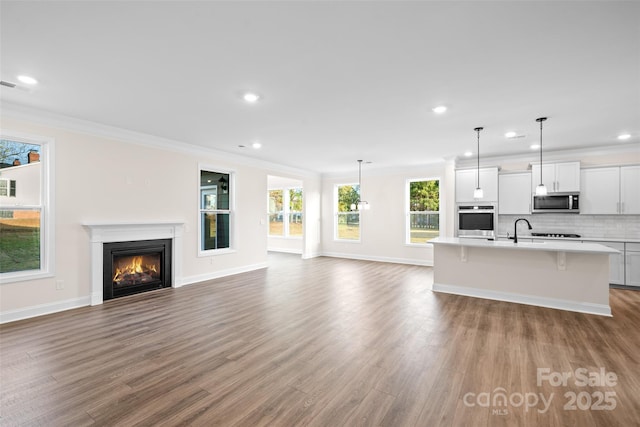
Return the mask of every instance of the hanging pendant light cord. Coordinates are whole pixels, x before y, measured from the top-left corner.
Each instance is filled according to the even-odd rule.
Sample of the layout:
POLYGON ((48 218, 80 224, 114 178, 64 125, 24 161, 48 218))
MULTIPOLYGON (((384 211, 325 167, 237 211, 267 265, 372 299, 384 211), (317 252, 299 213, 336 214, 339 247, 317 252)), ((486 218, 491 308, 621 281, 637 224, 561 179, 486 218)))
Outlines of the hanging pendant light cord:
POLYGON ((540 184, 541 186, 543 182, 542 177, 542 131, 543 127, 542 120, 540 120, 540 184))
POLYGON ((540 186, 544 185, 543 184, 542 173, 542 139, 543 121, 547 120, 547 118, 545 117, 541 117, 535 120, 540 123, 540 186))
POLYGON ((358 160, 359 164, 359 180, 358 197, 358 202, 362 201, 361 200, 361 169, 362 161, 364 160, 358 160))
POLYGON ((477 132, 477 188, 480 188, 480 184, 479 179, 480 181, 479 174, 479 138, 480 130, 478 127, 477 132))
POLYGON ((473 129, 477 132, 477 188, 480 188, 480 180, 479 175, 480 177, 479 170, 479 147, 480 131, 483 130, 483 127, 478 127, 473 129))

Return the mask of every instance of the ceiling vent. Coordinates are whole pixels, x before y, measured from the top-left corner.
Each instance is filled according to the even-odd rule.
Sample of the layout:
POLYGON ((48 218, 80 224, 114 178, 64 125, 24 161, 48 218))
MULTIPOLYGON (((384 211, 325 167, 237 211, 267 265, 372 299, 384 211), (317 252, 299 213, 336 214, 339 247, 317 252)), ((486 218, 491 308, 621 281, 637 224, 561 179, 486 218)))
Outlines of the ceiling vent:
POLYGON ((15 83, 2 80, 0 80, 0 86, 8 87, 9 88, 18 89, 27 92, 31 92, 32 90, 33 89, 23 86, 19 85, 15 83))

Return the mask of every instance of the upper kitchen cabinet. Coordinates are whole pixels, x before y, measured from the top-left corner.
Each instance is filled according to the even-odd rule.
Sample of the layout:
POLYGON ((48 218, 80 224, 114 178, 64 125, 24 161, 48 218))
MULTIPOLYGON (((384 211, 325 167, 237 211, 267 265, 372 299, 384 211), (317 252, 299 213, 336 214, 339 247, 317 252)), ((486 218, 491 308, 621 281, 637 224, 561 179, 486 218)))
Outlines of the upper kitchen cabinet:
POLYGON ((489 167, 487 168, 480 168, 479 172, 480 186, 483 191, 483 199, 474 199, 473 194, 477 186, 478 169, 470 169, 456 170, 456 181, 455 185, 456 199, 456 203, 479 202, 498 202, 498 167, 489 167))
POLYGON ((526 215, 531 213, 531 172, 499 174, 499 187, 498 214, 526 215))
MULTIPOLYGON (((556 192, 576 192, 580 191, 580 162, 574 162, 548 163, 543 163, 542 170, 542 183, 546 186, 549 193, 556 192)), ((540 184, 540 164, 532 164, 532 171, 531 192, 535 192, 536 186, 540 184)))
POLYGON ((625 166, 621 167, 614 167, 583 169, 581 173, 581 183, 582 189, 580 199, 580 209, 582 214, 640 214, 640 179, 640 166, 625 166))
POLYGON ((620 168, 620 188, 621 214, 640 214, 640 166, 625 166, 620 168))

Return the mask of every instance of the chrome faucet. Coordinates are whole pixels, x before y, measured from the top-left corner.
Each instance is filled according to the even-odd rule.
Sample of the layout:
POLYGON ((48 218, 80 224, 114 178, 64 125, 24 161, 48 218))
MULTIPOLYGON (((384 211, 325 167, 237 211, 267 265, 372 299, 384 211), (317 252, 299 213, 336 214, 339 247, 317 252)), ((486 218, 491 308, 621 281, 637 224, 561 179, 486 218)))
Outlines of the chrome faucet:
POLYGON ((531 231, 532 227, 528 220, 524 218, 520 218, 516 220, 514 224, 514 244, 517 244, 518 242, 517 231, 517 225, 519 221, 524 221, 527 223, 529 231, 530 229, 531 231))

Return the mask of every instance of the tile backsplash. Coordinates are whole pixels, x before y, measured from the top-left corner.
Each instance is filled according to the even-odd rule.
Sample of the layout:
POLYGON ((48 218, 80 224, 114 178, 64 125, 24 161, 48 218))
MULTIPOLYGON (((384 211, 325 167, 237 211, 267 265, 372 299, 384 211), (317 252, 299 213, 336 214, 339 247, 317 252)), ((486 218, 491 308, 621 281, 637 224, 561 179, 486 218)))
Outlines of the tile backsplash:
POLYGON ((549 233, 573 233, 588 238, 640 239, 640 215, 595 215, 573 214, 559 214, 547 213, 531 215, 499 215, 498 220, 497 235, 504 236, 508 233, 512 236, 514 221, 519 218, 526 218, 531 224, 534 230, 528 231, 525 225, 519 224, 518 231, 519 236, 528 235, 532 232, 549 233))

